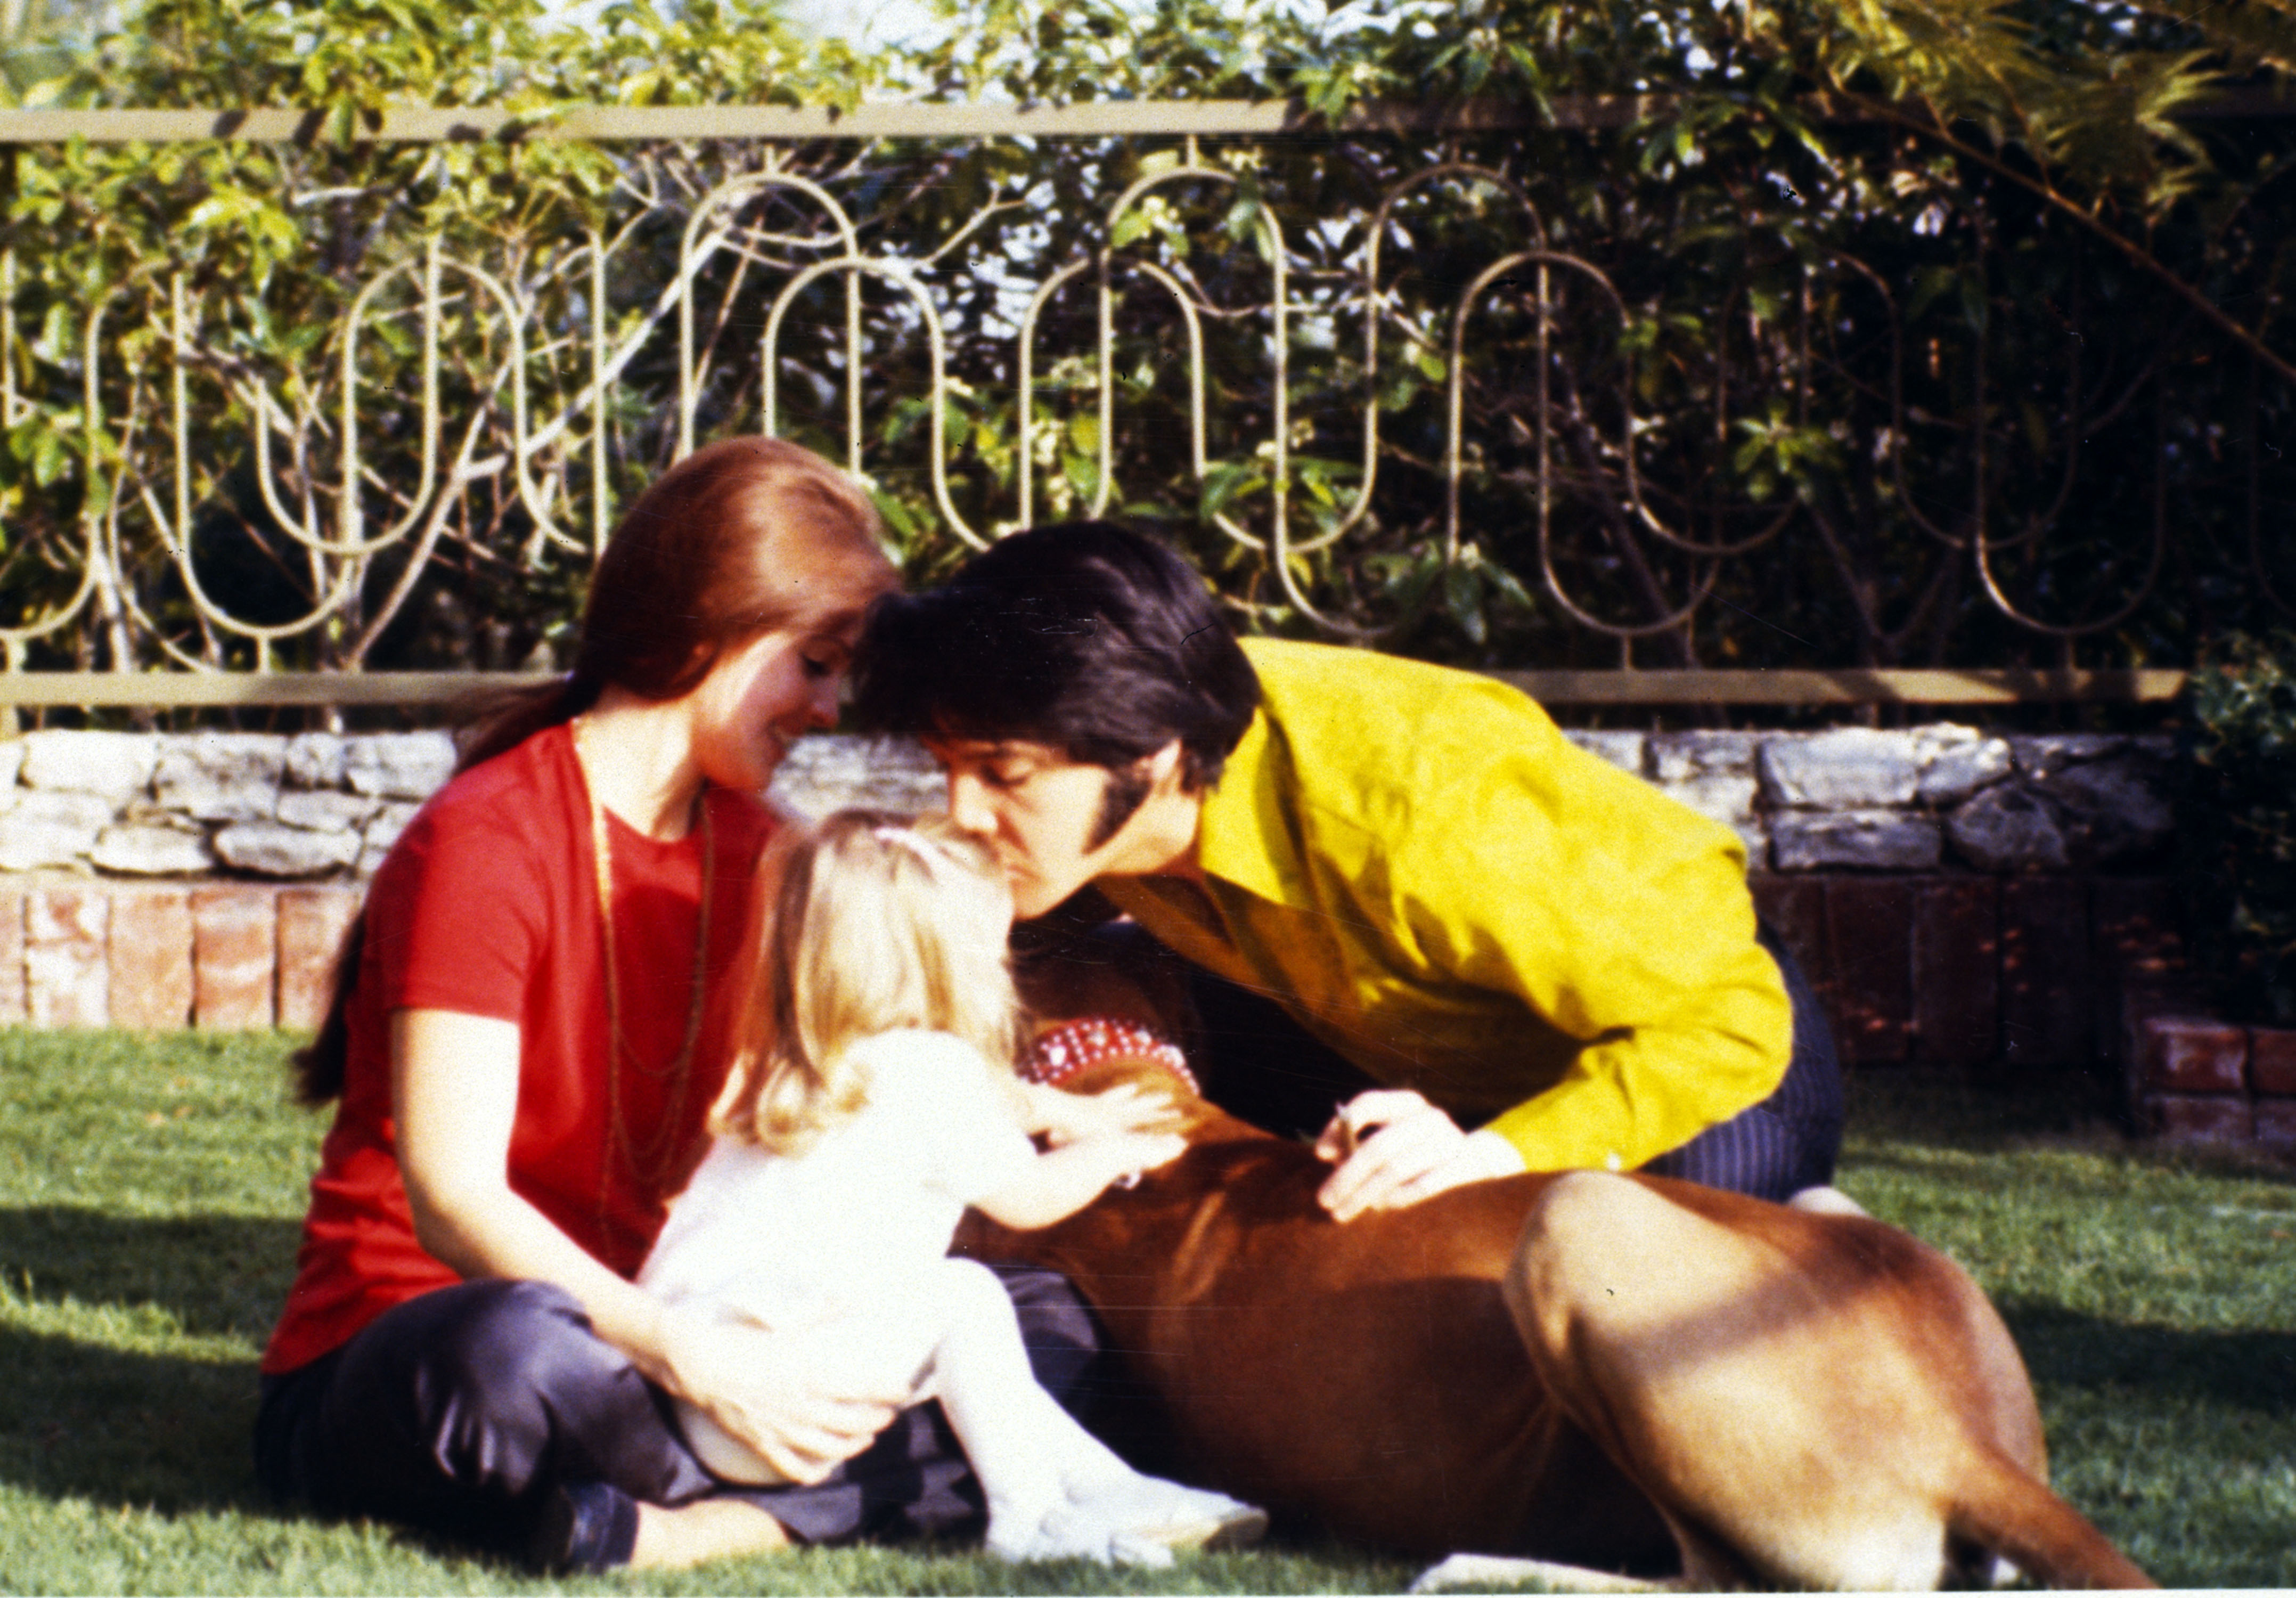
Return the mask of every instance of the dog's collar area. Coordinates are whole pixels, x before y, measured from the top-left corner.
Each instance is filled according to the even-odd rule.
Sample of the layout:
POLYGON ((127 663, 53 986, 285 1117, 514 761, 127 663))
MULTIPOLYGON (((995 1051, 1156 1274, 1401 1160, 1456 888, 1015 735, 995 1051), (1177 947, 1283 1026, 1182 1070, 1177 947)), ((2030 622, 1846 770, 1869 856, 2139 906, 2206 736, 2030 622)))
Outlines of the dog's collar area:
POLYGON ((1017 1069, 1025 1080, 1054 1087, 1090 1067, 1114 1058, 1137 1058, 1151 1061, 1170 1071, 1196 1096, 1202 1093, 1179 1047, 1148 1028, 1109 1018, 1083 1018, 1061 1023, 1039 1035, 1023 1053, 1017 1069))

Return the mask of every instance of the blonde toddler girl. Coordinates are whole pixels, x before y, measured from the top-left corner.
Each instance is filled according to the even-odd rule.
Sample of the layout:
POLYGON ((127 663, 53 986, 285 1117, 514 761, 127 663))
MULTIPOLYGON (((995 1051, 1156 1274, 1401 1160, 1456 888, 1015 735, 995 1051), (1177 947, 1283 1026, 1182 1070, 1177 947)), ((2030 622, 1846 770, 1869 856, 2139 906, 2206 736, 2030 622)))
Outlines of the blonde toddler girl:
MULTIPOLYGON (((911 823, 876 812, 832 815, 776 851, 745 1044, 710 1120, 717 1138, 670 1214, 636 1281, 674 1312, 713 1318, 719 1331, 774 1332, 778 1381, 793 1356, 843 1391, 891 1386, 939 1399, 986 1492, 988 1551, 1009 1561, 1070 1556, 1161 1565, 1176 1548, 1248 1542, 1265 1528, 1265 1514, 1230 1498, 1136 1473, 1074 1422, 1033 1380, 1008 1296, 985 1266, 945 1256, 968 1204, 1010 1227, 1046 1226, 1081 1209, 1111 1184, 1177 1157, 1184 1141, 1155 1127, 1165 1106, 1126 1089, 1089 1099, 1022 1085, 1012 1075, 1019 1009, 1004 954, 1013 906, 988 851, 938 818, 911 823)), ((785 1479, 696 1406, 679 1405, 680 1423, 701 1463, 726 1480, 756 1485, 785 1479)))

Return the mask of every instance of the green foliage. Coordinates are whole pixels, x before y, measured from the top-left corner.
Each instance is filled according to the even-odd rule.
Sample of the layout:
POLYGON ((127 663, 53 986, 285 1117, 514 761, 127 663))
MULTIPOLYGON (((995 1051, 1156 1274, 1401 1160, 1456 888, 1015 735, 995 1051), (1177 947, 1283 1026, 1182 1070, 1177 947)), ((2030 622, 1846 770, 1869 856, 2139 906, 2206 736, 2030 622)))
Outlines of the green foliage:
POLYGON ((2296 633, 2234 637, 2192 679, 2191 703, 2194 725, 2184 833, 2185 867, 2192 885, 2199 969, 2217 974, 2240 1012, 2285 1025, 2296 1021, 2296 633))

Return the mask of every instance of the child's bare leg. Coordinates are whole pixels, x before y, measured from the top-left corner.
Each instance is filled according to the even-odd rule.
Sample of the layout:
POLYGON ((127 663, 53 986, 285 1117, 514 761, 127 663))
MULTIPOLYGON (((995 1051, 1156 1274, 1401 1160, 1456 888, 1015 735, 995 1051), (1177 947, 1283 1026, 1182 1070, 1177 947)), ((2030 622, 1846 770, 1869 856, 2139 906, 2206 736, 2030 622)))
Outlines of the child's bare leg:
POLYGON ((680 1569, 714 1560, 777 1552, 789 1546, 791 1539, 784 1527, 767 1512, 742 1499, 706 1498, 676 1508, 641 1503, 638 1507, 637 1534, 628 1569, 680 1569))
POLYGON ((1231 1498, 1139 1475, 1068 1415, 1034 1379, 1008 1297, 991 1273, 969 1261, 946 1260, 932 1287, 947 1318, 934 1362, 934 1388, 983 1487, 989 1508, 988 1549, 1007 1559, 1082 1556, 1147 1563, 1168 1562, 1171 1548, 1218 1539, 1250 1540, 1266 1526, 1265 1516, 1231 1498))
POLYGON ((1009 1298, 993 1274, 969 1260, 939 1261, 930 1291, 943 1318, 943 1332, 934 1353, 932 1385, 983 1487, 990 1508, 992 1541, 999 1517, 1032 1523, 1077 1491, 1126 1479, 1134 1472, 1066 1414, 1034 1378, 1009 1298))

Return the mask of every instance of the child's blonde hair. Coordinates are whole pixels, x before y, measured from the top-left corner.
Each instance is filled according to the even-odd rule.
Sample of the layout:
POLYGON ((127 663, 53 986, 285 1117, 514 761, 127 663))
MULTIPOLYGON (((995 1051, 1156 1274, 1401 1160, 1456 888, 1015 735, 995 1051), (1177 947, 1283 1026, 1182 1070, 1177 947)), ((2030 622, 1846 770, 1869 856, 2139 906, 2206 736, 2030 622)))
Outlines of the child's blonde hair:
POLYGON ((760 919, 750 940, 752 987, 734 1039, 735 1063, 710 1118, 711 1132, 753 1141, 777 1153, 800 1153, 822 1132, 860 1110, 867 1097, 866 1076, 848 1060, 852 1045, 881 1032, 915 1028, 955 1034, 999 1066, 1011 1066, 1018 1047, 1021 1013, 1006 953, 1013 900, 991 852, 939 815, 914 819, 869 809, 848 809, 784 835, 761 862, 760 919))

